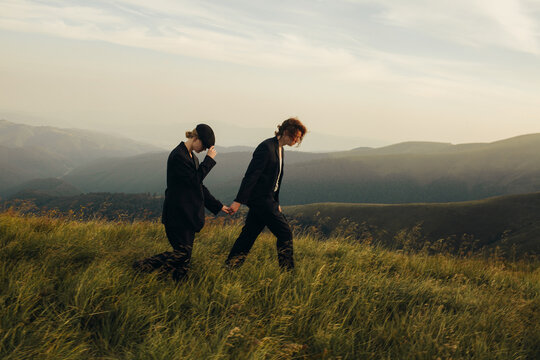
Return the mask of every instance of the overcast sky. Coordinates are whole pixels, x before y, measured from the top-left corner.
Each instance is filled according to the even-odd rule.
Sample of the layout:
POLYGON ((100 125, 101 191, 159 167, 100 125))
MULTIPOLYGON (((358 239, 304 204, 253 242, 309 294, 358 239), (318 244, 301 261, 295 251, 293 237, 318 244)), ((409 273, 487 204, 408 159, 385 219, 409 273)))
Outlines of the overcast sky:
POLYGON ((150 140, 148 129, 171 129, 171 124, 222 123, 243 127, 269 128, 270 136, 275 125, 290 116, 298 116, 314 132, 367 139, 365 145, 384 144, 412 140, 442 141, 456 143, 498 140, 521 134, 540 132, 540 0, 395 0, 181 1, 177 0, 59 1, 0 0, 0 116, 6 119, 123 133, 131 137, 150 140))

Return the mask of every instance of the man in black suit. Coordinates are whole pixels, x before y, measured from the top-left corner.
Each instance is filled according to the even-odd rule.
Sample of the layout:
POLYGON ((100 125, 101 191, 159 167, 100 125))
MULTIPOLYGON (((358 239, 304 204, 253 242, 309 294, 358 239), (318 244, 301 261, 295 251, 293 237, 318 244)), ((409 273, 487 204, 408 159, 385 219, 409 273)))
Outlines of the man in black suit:
POLYGON ((292 146, 301 142, 307 131, 306 127, 296 118, 290 118, 283 122, 275 133, 275 137, 267 139, 257 146, 246 172, 235 200, 230 207, 230 213, 234 214, 242 204, 246 204, 249 208, 244 227, 232 248, 225 263, 231 267, 237 267, 242 265, 254 242, 266 225, 277 238, 278 261, 281 268, 289 270, 294 268, 292 233, 287 220, 283 214, 279 202, 279 194, 283 177, 284 152, 283 145, 292 146))
POLYGON ((215 138, 212 130, 207 124, 200 124, 192 131, 186 132, 187 142, 182 142, 170 153, 167 163, 167 186, 163 208, 162 219, 168 240, 173 248, 172 252, 165 252, 134 263, 135 269, 149 272, 159 268, 167 272, 172 272, 173 280, 182 280, 186 275, 190 261, 195 233, 200 231, 204 225, 205 219, 205 207, 216 215, 220 210, 229 213, 229 208, 213 197, 202 182, 205 177, 216 164, 214 158, 217 153, 214 148, 215 138), (194 152, 198 153, 208 148, 207 155, 200 164, 194 152))

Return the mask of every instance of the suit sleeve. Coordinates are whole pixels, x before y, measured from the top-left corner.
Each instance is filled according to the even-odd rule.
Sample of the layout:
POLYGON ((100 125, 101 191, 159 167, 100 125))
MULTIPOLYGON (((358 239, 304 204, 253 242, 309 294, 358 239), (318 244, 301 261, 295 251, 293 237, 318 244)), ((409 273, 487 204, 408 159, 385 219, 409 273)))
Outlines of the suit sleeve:
POLYGON ((200 163, 198 168, 199 178, 201 182, 203 181, 206 176, 210 171, 216 164, 216 161, 210 157, 209 156, 205 156, 204 160, 200 163))
POLYGON ((196 186, 202 183, 202 181, 204 178, 210 171, 216 163, 213 159, 207 156, 199 166, 198 170, 195 170, 192 165, 183 160, 182 158, 178 156, 172 159, 172 170, 174 174, 174 178, 181 182, 186 184, 189 186, 196 186))
POLYGON ((204 198, 204 203, 205 207, 215 215, 217 215, 221 209, 222 209, 223 205, 220 201, 213 197, 213 196, 209 191, 204 185, 202 185, 204 198))
POLYGON ((246 204, 249 198, 249 197, 268 161, 269 153, 269 148, 265 143, 261 143, 255 150, 251 161, 247 169, 236 197, 235 201, 242 204, 246 204))

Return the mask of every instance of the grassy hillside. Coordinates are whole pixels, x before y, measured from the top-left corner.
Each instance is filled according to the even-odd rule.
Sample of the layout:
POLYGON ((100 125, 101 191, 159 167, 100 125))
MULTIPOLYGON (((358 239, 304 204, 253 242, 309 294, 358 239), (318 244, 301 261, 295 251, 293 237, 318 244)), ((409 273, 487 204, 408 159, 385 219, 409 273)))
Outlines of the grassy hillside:
POLYGON ((196 238, 191 275, 187 282, 178 285, 156 275, 137 275, 130 268, 131 261, 168 249, 162 226, 156 223, 79 222, 41 217, 25 218, 2 212, 0 219, 0 357, 4 359, 93 359, 98 358, 171 359, 381 359, 537 359, 540 353, 540 271, 537 264, 514 263, 420 255, 408 256, 365 245, 354 244, 338 238, 322 242, 308 234, 297 234, 295 241, 296 270, 292 274, 278 272, 274 239, 266 233, 259 239, 243 268, 229 272, 222 265, 228 251, 241 228, 237 225, 210 224, 196 238))
POLYGON ((352 237, 362 239, 372 238, 376 241, 393 248, 404 247, 403 234, 409 234, 408 245, 417 250, 439 242, 439 246, 445 246, 453 253, 466 243, 477 250, 483 247, 494 249, 498 247, 509 255, 521 256, 525 254, 540 255, 540 193, 533 193, 500 197, 468 202, 423 204, 396 204, 392 205, 325 203, 286 207, 284 211, 304 226, 313 226, 326 235, 333 233, 346 233, 352 237))
POLYGON ((90 193, 71 196, 58 196, 50 195, 42 191, 20 191, 15 198, 0 202, 0 211, 9 209, 28 215, 65 216, 81 220, 92 220, 96 219, 113 220, 152 220, 161 219, 164 198, 146 194, 102 193, 90 193))
MULTIPOLYGON (((526 258, 532 256, 540 256, 540 192, 455 203, 377 204, 321 203, 284 207, 284 212, 294 225, 325 236, 337 235, 361 242, 375 242, 388 248, 435 253, 466 254, 490 254, 497 253, 508 258, 526 258)), ((17 194, 12 200, 0 201, 0 209, 14 209, 26 214, 48 214, 52 211, 56 215, 72 216, 78 219, 141 220, 161 219, 163 197, 148 194, 102 193, 90 193, 71 196, 56 196, 43 187, 34 191, 30 188, 17 194)), ((64 189, 62 182, 52 181, 42 185, 52 185, 51 191, 55 192, 64 189)))

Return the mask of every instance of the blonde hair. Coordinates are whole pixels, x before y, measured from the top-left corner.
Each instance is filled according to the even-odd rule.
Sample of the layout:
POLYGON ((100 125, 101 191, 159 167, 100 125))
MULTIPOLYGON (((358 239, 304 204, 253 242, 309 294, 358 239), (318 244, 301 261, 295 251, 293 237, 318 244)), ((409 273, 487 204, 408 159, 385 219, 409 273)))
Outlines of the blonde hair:
POLYGON ((196 129, 191 130, 193 131, 186 131, 185 134, 186 138, 190 139, 191 138, 198 138, 198 134, 196 130, 196 129))

